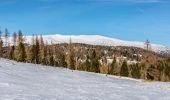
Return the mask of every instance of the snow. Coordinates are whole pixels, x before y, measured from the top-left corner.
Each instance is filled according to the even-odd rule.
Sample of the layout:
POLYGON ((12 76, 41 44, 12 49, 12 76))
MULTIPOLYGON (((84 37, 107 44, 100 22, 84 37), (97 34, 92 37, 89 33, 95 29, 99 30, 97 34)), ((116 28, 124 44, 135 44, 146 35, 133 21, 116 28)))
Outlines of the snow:
POLYGON ((67 69, 61 68, 57 68, 46 66, 30 64, 18 63, 14 61, 10 61, 5 59, 0 59, 0 100, 170 100, 170 83, 156 82, 143 82, 142 80, 138 80, 134 79, 115 76, 106 75, 87 72, 78 71, 74 71, 67 69))
MULTIPOLYGON (((93 45, 97 45, 110 46, 128 46, 135 47, 144 48, 144 42, 134 41, 126 41, 114 38, 111 38, 99 35, 66 35, 57 34, 53 35, 43 35, 44 40, 48 42, 49 43, 68 43, 70 40, 71 37, 72 42, 77 43, 81 43, 93 45)), ((151 44, 151 50, 159 53, 162 51, 166 52, 170 52, 170 49, 167 47, 163 45, 157 44, 151 44)), ((26 36, 27 42, 31 43, 32 36, 26 36)))
MULTIPOLYGON (((48 44, 55 43, 69 43, 70 41, 70 37, 73 43, 80 43, 92 45, 110 46, 122 46, 137 47, 145 49, 144 48, 144 42, 134 41, 127 41, 114 38, 111 38, 99 35, 66 35, 57 34, 53 35, 43 35, 43 38, 45 42, 48 42, 48 44)), ((167 47, 163 45, 157 44, 151 44, 151 50, 158 53, 170 53, 170 48, 167 47)), ((26 43, 31 44, 32 36, 25 36, 26 43)), ((13 44, 12 41, 13 43, 13 39, 14 38, 10 37, 11 42, 9 43, 13 44)), ((4 40, 4 37, 1 38, 4 40)))

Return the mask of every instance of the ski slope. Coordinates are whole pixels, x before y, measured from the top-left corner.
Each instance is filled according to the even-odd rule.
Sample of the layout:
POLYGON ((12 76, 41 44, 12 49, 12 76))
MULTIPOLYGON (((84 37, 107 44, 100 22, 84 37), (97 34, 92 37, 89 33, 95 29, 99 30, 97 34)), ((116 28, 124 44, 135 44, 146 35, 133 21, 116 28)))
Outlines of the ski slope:
POLYGON ((142 80, 138 80, 127 78, 122 78, 114 76, 107 76, 103 74, 98 74, 86 72, 76 71, 72 71, 68 69, 61 68, 57 68, 46 66, 30 64, 19 63, 11 61, 4 59, 0 59, 0 100, 170 100, 170 83, 156 82, 146 83, 148 82, 142 82, 142 80))

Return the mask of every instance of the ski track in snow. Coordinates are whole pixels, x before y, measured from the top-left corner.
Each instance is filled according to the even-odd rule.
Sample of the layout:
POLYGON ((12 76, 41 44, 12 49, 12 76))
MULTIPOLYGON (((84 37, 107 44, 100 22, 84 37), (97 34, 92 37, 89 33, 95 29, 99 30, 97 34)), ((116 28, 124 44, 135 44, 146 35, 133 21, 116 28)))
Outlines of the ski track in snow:
POLYGON ((47 66, 30 64, 18 63, 14 61, 10 61, 5 59, 0 59, 0 100, 170 100, 170 83, 158 82, 143 82, 142 80, 138 80, 134 79, 108 75, 92 73, 88 72, 76 71, 72 71, 68 69, 60 68, 56 68, 47 66))

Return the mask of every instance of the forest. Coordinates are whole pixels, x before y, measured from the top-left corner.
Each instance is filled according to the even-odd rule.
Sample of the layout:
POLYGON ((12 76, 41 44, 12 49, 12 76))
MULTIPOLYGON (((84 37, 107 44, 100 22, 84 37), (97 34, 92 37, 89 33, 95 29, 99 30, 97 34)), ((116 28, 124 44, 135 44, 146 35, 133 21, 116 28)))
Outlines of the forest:
POLYGON ((68 68, 72 70, 78 70, 98 73, 102 73, 108 75, 113 75, 129 77, 140 79, 155 81, 166 81, 164 82, 170 81, 170 59, 161 55, 155 53, 150 51, 139 48, 131 47, 114 47, 104 46, 90 45, 77 43, 73 43, 71 37, 69 43, 49 43, 45 40, 43 39, 43 35, 39 35, 33 34, 32 36, 31 43, 27 43, 25 42, 27 38, 22 32, 21 30, 10 35, 10 34, 6 28, 4 32, 0 31, 0 57, 21 62, 38 64, 47 65, 55 67, 61 67, 68 68))

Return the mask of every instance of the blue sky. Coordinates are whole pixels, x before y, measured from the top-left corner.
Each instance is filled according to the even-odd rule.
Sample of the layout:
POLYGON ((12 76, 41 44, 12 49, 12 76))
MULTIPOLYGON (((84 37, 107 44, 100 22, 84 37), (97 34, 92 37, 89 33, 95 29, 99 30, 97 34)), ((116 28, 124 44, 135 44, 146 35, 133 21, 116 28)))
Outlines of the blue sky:
POLYGON ((97 34, 125 40, 135 40, 144 41, 148 39, 152 42, 166 45, 166 46, 170 47, 170 0, 0 0, 0 23, 1 29, 8 28, 9 32, 13 33, 14 31, 18 31, 20 28, 26 35, 37 34, 93 34, 97 34))

